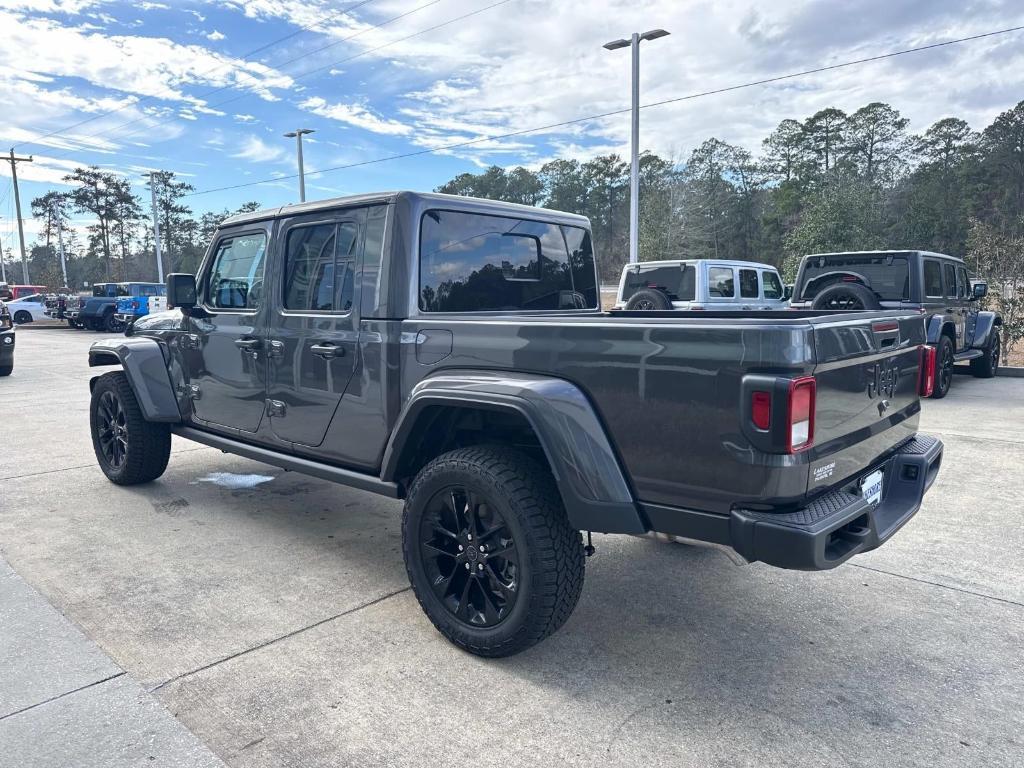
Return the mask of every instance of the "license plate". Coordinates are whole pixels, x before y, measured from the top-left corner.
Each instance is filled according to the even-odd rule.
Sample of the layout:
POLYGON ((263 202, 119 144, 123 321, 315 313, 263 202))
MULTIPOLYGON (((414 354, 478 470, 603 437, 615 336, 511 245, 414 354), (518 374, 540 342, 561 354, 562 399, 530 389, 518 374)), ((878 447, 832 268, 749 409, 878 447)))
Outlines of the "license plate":
POLYGON ((878 470, 865 477, 861 482, 861 489, 864 500, 870 504, 874 504, 880 502, 882 494, 883 480, 883 470, 878 470))

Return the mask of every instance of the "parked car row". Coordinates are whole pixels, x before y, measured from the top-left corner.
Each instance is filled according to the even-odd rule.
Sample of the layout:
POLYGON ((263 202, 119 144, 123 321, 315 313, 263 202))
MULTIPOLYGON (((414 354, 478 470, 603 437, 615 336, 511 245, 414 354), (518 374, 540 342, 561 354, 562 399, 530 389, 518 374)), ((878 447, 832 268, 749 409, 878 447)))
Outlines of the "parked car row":
MULTIPOLYGON (((92 296, 80 298, 77 305, 64 310, 64 319, 73 327, 115 333, 123 331, 129 323, 151 311, 150 299, 166 297, 166 286, 160 283, 142 282, 123 282, 119 283, 98 283, 93 286, 92 296)), ((152 309, 166 309, 166 303, 155 303, 152 309)))
POLYGON ((729 311, 781 309, 827 311, 914 310, 925 316, 932 380, 932 397, 944 398, 952 385, 954 365, 967 362, 974 377, 989 378, 996 375, 1001 359, 1000 329, 1003 321, 998 313, 980 310, 980 300, 987 294, 987 283, 971 279, 963 259, 937 253, 912 250, 829 253, 804 256, 794 286, 785 290, 777 270, 768 264, 739 261, 701 260, 654 261, 624 266, 614 307, 620 311, 729 311))

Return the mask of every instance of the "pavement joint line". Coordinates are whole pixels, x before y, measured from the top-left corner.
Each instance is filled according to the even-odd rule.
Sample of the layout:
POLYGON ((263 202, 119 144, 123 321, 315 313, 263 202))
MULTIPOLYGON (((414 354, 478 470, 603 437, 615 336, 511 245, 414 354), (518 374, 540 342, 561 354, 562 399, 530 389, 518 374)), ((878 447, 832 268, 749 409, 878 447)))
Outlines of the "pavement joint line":
POLYGON ((998 442, 1013 445, 1024 445, 1024 440, 1018 440, 1007 438, 1001 438, 977 435, 970 435, 965 433, 944 431, 932 429, 928 429, 925 434, 934 434, 946 437, 953 437, 970 440, 978 442, 998 442))
POLYGON ((2 721, 61 699, 98 685, 117 679, 126 675, 127 671, 122 671, 118 673, 51 697, 43 701, 32 704, 10 713, 0 716, 0 721, 2 721))
POLYGON ((165 687, 187 677, 201 673, 221 664, 262 649, 296 636, 307 631, 373 606, 400 594, 410 591, 413 587, 407 586, 389 593, 308 625, 298 628, 283 635, 270 639, 251 647, 241 650, 192 670, 178 674, 148 689, 149 693, 153 694, 165 687))
POLYGON ((878 568, 855 563, 851 563, 852 566, 877 573, 908 580, 949 590, 986 599, 1004 603, 1024 608, 1024 603, 1019 602, 1005 598, 978 592, 938 582, 897 573, 878 568))
MULTIPOLYGON (((15 480, 33 477, 43 476, 51 474, 88 468, 97 466, 95 461, 89 464, 67 467, 12 476, 0 477, 0 480, 15 480)), ((182 453, 193 452, 201 450, 213 450, 207 446, 198 446, 196 447, 185 448, 172 452, 171 456, 182 453)))

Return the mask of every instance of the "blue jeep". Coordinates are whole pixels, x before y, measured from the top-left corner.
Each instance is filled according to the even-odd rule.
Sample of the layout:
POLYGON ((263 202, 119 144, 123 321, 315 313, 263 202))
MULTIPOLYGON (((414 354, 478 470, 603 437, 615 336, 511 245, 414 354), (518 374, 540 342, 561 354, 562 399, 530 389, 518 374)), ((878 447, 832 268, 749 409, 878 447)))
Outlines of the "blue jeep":
POLYGON ((148 314, 150 310, 150 297, 159 296, 166 296, 166 285, 159 283, 133 283, 128 285, 131 295, 122 297, 117 300, 114 316, 117 323, 128 324, 148 314))

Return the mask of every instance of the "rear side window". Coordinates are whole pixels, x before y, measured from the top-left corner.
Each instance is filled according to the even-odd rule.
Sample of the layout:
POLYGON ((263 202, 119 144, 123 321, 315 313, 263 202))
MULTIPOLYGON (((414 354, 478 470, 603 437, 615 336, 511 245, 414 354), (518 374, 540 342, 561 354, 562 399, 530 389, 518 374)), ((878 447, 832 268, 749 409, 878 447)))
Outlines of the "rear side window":
POLYGON ((346 312, 351 309, 355 255, 358 238, 358 226, 353 222, 340 222, 296 227, 289 232, 287 239, 284 288, 284 308, 290 310, 324 312, 346 312))
POLYGON ((936 260, 925 259, 923 265, 925 293, 926 297, 940 298, 943 296, 942 277, 940 264, 936 260))
POLYGON ((740 287, 740 292, 741 298, 758 298, 760 293, 757 270, 749 269, 739 269, 740 287))
POLYGON ((263 287, 266 238, 265 233, 254 233, 225 238, 219 242, 212 266, 208 283, 206 300, 210 306, 223 309, 256 310, 260 305, 263 287))
POLYGON ((783 298, 784 292, 783 286, 777 273, 770 271, 764 271, 762 274, 764 297, 766 299, 779 299, 783 298))
POLYGON ((709 267, 708 274, 709 295, 712 297, 731 298, 735 296, 734 276, 732 268, 715 267, 709 267))
POLYGON ((949 298, 957 298, 957 293, 955 267, 952 263, 944 263, 943 266, 945 289, 946 295, 949 298))
POLYGON ((551 223, 455 211, 428 211, 421 221, 420 264, 420 309, 432 312, 544 310, 596 308, 597 302, 592 250, 588 233, 573 227, 561 227, 551 223))

